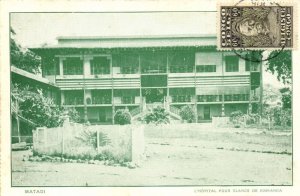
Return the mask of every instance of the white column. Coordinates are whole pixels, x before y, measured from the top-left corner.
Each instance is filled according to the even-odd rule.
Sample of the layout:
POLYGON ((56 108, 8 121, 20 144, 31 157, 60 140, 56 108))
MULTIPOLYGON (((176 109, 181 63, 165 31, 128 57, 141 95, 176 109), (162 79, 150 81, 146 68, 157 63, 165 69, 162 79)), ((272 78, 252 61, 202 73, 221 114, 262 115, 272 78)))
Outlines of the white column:
POLYGON ((63 73, 63 61, 67 59, 64 57, 60 57, 59 60, 59 64, 60 76, 61 76, 65 75, 63 73))
POLYGON ((107 55, 107 60, 111 61, 110 62, 110 71, 111 77, 113 77, 113 73, 114 75, 113 70, 113 66, 112 62, 113 64, 112 59, 112 55, 108 56, 107 55))
POLYGON ((65 104, 65 100, 64 97, 65 99, 64 92, 65 91, 61 91, 61 105, 65 104))
POLYGON ((90 89, 86 89, 84 95, 84 100, 86 104, 90 104, 92 103, 87 103, 87 98, 90 98, 92 102, 92 98, 91 91, 90 89))
POLYGON ((90 61, 94 58, 91 56, 86 56, 88 55, 84 56, 83 62, 84 70, 84 75, 87 76, 91 75, 91 67, 90 63, 91 65, 90 61))
POLYGON ((246 68, 245 70, 246 65, 246 61, 244 59, 240 58, 239 59, 239 72, 245 72, 246 68))

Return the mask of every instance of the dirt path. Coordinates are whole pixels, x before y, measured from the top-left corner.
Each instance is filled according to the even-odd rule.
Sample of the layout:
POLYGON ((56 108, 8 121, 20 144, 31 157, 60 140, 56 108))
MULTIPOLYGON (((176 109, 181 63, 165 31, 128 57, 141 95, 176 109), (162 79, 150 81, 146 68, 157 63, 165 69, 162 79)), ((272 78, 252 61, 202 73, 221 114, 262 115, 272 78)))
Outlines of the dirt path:
POLYGON ((269 144, 254 144, 242 145, 244 150, 237 147, 231 148, 239 143, 238 142, 214 141, 196 139, 191 139, 147 138, 147 159, 140 168, 132 169, 121 167, 72 163, 29 162, 23 162, 22 157, 25 151, 17 151, 13 152, 13 161, 12 170, 13 186, 147 186, 170 185, 273 185, 290 185, 292 182, 292 156, 289 154, 277 154, 277 151, 285 151, 286 146, 277 147, 270 151, 262 152, 262 149, 269 144))

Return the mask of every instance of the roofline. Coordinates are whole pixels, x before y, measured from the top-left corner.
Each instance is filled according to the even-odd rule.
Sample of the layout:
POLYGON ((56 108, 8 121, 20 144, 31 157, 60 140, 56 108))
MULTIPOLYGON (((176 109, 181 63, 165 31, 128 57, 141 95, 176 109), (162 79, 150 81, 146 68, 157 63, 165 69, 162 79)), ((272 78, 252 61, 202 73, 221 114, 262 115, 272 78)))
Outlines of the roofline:
POLYGON ((57 87, 54 83, 50 82, 47 78, 40 77, 37 75, 26 71, 18 68, 14 66, 11 66, 11 72, 22 76, 36 81, 44 84, 49 85, 53 87, 54 87, 58 88, 57 87))
POLYGON ((59 36, 55 39, 60 40, 72 40, 76 39, 81 40, 93 40, 95 39, 100 40, 119 39, 166 39, 189 38, 216 38, 218 37, 214 34, 181 34, 177 35, 136 35, 118 36, 59 36))

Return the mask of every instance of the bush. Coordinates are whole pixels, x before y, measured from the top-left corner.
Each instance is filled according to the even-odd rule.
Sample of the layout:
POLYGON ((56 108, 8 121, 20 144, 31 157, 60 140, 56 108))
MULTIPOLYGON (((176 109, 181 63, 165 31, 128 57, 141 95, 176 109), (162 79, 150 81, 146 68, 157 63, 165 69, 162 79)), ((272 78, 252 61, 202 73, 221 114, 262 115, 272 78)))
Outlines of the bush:
POLYGON ((64 108, 66 109, 61 109, 61 110, 63 114, 65 110, 66 111, 68 115, 70 121, 73 122, 78 123, 80 122, 80 118, 79 114, 75 108, 64 108))
POLYGON ((179 113, 182 119, 188 121, 186 122, 191 123, 195 121, 195 117, 196 117, 195 111, 190 105, 186 105, 186 106, 181 107, 180 112, 181 113, 179 113))
POLYGON ((124 125, 127 124, 131 124, 131 116, 128 110, 120 109, 118 110, 117 110, 114 116, 115 125, 116 124, 124 125))
POLYGON ((291 126, 292 122, 292 116, 291 109, 284 109, 280 107, 274 107, 271 112, 271 117, 274 122, 275 125, 280 126, 291 126))
POLYGON ((254 124, 258 124, 260 120, 260 115, 258 114, 245 114, 244 116, 246 119, 246 123, 247 125, 254 124))
POLYGON ((170 123, 169 115, 165 110, 164 108, 160 107, 155 107, 157 108, 153 108, 153 110, 145 115, 144 120, 147 124, 151 123, 160 124, 166 124, 170 123))
POLYGON ((237 111, 235 111, 230 114, 230 120, 234 125, 236 128, 239 128, 242 124, 244 121, 244 114, 239 110, 237 111))
POLYGON ((75 138, 80 140, 81 141, 86 144, 94 147, 95 149, 97 146, 97 132, 88 130, 84 130, 80 135, 80 136, 75 137, 75 138))

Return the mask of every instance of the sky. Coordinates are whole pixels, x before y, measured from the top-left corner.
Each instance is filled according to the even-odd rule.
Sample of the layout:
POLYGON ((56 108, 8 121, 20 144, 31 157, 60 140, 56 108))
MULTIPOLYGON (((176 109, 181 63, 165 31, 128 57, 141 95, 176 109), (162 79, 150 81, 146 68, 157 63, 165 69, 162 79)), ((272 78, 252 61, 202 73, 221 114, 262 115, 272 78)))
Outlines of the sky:
POLYGON ((16 33, 16 38, 22 46, 27 47, 37 46, 46 43, 50 44, 55 43, 56 37, 61 36, 115 36, 138 35, 164 35, 187 34, 216 34, 216 12, 159 12, 153 13, 150 13, 15 13, 11 14, 11 25, 16 33))
MULTIPOLYGON (((20 45, 27 48, 40 46, 46 43, 51 45, 57 43, 56 37, 61 36, 116 36, 139 35, 178 35, 189 34, 216 35, 216 12, 151 12, 145 13, 12 13, 10 23, 16 34, 15 39, 20 45)), ((264 72, 263 77, 265 83, 268 83, 278 87, 282 86, 273 75, 267 72, 264 72)))

